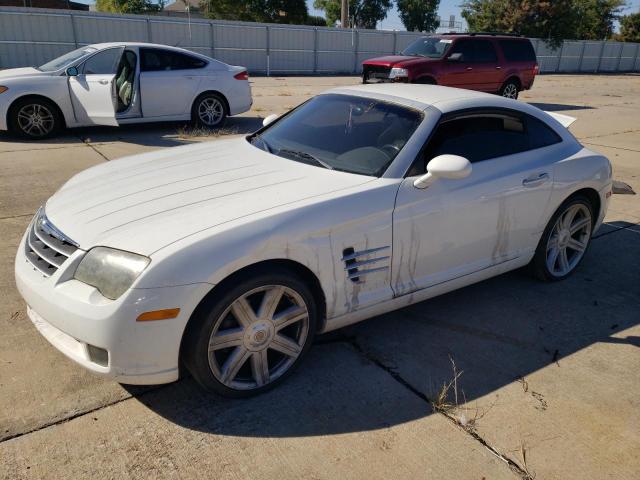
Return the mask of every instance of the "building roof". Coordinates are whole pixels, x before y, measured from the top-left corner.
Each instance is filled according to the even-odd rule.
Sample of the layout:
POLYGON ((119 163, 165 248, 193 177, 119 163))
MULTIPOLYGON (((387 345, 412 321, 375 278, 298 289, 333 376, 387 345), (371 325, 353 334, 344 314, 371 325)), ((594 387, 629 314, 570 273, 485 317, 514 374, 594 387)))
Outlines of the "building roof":
POLYGON ((186 7, 188 4, 191 10, 198 10, 200 7, 200 2, 197 0, 176 0, 176 1, 164 7, 164 11, 178 11, 182 12, 186 10, 186 7))

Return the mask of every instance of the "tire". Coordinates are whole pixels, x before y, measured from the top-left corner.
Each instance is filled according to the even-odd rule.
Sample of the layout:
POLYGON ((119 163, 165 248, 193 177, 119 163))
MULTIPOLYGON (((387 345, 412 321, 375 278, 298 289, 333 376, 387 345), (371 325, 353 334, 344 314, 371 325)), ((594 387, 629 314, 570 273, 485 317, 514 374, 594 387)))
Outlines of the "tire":
POLYGON ((362 84, 367 84, 368 82, 368 77, 366 73, 363 73, 362 78, 362 84))
POLYGON ((188 328, 182 348, 184 364, 198 383, 207 390, 227 397, 238 398, 250 397, 264 392, 276 386, 292 373, 305 356, 313 341, 317 323, 317 305, 310 288, 293 272, 281 268, 258 271, 241 279, 222 291, 214 293, 199 306, 188 328), (262 306, 266 298, 276 299, 279 293, 281 300, 271 303, 274 315, 267 313, 272 309, 262 306), (210 345, 215 345, 215 349, 209 352, 210 345))
POLYGON ((197 98, 194 102, 191 115, 193 124, 199 127, 210 128, 217 128, 223 126, 229 113, 227 103, 223 97, 214 93, 204 93, 197 98))
POLYGON ((561 205, 552 217, 544 231, 536 250, 534 257, 529 265, 532 272, 538 279, 545 281, 560 281, 571 275, 576 269, 584 257, 590 243, 594 222, 593 208, 589 200, 583 196, 576 196, 570 198, 561 205), (567 222, 571 225, 571 229, 566 228, 567 222), (576 249, 577 245, 581 245, 580 249, 576 249), (554 250, 554 244, 559 245, 554 250))
POLYGON ((510 79, 502 86, 498 94, 506 98, 517 99, 519 92, 520 88, 519 84, 516 80, 510 79))
POLYGON ((436 83, 432 78, 426 77, 421 77, 423 78, 419 78, 414 82, 412 83, 427 85, 436 85, 436 83))
POLYGON ((8 116, 8 123, 9 131, 14 135, 25 139, 36 140, 50 138, 60 131, 63 125, 63 120, 57 106, 52 102, 46 99, 37 97, 27 97, 16 101, 10 108, 8 116))

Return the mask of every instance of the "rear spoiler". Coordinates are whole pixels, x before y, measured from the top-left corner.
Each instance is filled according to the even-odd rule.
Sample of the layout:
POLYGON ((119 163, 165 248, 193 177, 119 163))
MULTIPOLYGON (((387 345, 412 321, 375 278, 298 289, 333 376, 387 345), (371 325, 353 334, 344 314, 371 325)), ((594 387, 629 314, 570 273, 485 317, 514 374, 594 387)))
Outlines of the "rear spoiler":
POLYGON ((574 123, 577 119, 574 117, 553 112, 549 112, 547 111, 544 113, 546 113, 552 117, 557 121, 563 126, 568 129, 570 125, 574 123))

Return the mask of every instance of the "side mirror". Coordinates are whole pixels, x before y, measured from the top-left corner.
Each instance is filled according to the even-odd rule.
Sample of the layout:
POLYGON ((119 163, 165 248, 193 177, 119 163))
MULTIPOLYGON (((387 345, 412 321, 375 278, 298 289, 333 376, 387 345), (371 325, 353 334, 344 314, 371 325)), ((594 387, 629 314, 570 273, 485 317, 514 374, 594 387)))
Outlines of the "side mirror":
POLYGON ((469 176, 472 171, 472 166, 468 159, 456 155, 444 154, 434 158, 427 164, 427 173, 417 178, 414 182, 415 188, 423 189, 427 187, 435 180, 439 178, 452 179, 461 179, 469 176))
POLYGON ((77 76, 78 76, 79 73, 77 67, 68 67, 66 71, 66 75, 70 77, 77 76))
POLYGON ((265 127, 274 122, 274 121, 280 116, 276 114, 272 114, 263 119, 262 126, 265 127))
POLYGON ((458 53, 452 53, 447 59, 448 61, 457 62, 462 60, 462 53, 458 53))

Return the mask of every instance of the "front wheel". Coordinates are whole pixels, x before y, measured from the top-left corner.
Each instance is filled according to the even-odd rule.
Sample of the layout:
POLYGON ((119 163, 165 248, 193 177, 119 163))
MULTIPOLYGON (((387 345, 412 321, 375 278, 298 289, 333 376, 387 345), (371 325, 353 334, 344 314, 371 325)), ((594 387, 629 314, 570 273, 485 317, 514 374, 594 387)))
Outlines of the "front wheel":
POLYGON ((214 93, 207 93, 198 97, 194 103, 192 110, 192 122, 198 126, 208 128, 215 128, 223 125, 228 113, 226 103, 222 98, 222 97, 214 93))
POLYGON ((9 126, 9 130, 14 134, 21 137, 29 139, 44 139, 53 136, 62 127, 62 120, 58 110, 52 102, 42 98, 25 98, 16 102, 11 108, 8 116, 9 126))
POLYGON ((551 219, 545 230, 537 248, 535 255, 530 265, 535 276, 544 281, 556 281, 564 279, 573 273, 582 259, 589 245, 593 227, 593 213, 591 204, 587 198, 579 196, 568 200, 560 207, 551 219))
POLYGON ((284 380, 300 362, 312 343, 316 328, 317 315, 314 297, 307 285, 292 272, 281 271, 258 274, 244 279, 222 294, 213 297, 200 311, 193 320, 194 324, 189 327, 183 348, 185 364, 195 379, 206 389, 228 397, 248 397, 264 392, 284 380))

